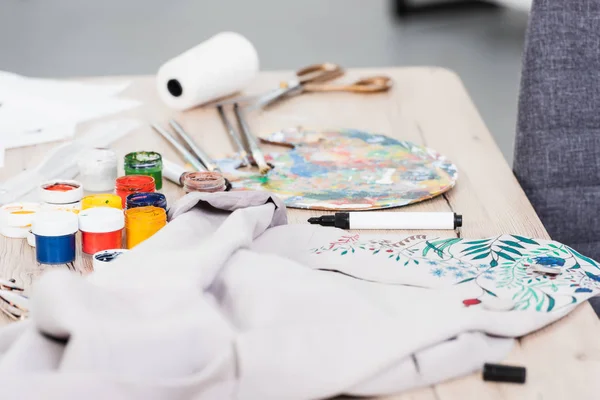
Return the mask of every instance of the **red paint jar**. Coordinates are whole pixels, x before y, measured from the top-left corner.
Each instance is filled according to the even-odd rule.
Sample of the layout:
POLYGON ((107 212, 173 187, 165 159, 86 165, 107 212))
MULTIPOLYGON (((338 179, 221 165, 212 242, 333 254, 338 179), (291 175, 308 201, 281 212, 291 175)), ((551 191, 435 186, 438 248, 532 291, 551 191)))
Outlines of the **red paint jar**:
POLYGON ((79 213, 79 228, 82 233, 82 249, 84 253, 91 254, 104 250, 122 248, 122 236, 125 223, 123 211, 118 209, 107 207, 95 207, 84 210, 79 213))
POLYGON ((122 208, 126 208, 126 200, 128 195, 141 192, 155 192, 155 181, 152 176, 140 175, 129 175, 117 178, 115 185, 115 193, 122 198, 122 208))

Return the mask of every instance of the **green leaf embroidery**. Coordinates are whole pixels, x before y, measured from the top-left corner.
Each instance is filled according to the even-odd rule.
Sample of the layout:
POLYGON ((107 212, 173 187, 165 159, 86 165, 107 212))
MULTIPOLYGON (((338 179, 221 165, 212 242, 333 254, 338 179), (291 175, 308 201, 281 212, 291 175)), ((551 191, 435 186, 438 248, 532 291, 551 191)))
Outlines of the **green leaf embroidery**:
POLYGON ((409 261, 406 261, 404 264, 404 266, 407 266, 409 263, 409 261))
POLYGON ((577 299, 573 296, 571 296, 571 304, 576 303, 577 299))
POLYGON ((346 251, 341 252, 341 255, 344 255, 348 253, 348 250, 344 250, 346 251))
POLYGON ((522 256, 521 252, 511 247, 506 246, 498 245, 498 247, 508 252, 516 254, 520 256, 522 256))
POLYGON ((584 256, 573 249, 571 248, 569 248, 573 255, 582 260, 587 262, 597 268, 598 268, 598 264, 595 261, 588 257, 584 256))
POLYGON ((400 255, 397 255, 396 260, 397 261, 401 260, 400 259, 400 255))
POLYGON ((514 241, 505 240, 501 240, 501 242, 511 246, 516 247, 523 249, 526 248, 519 243, 514 241))
POLYGON ((580 269, 580 265, 577 261, 576 264, 571 267, 571 269, 580 269))
POLYGON ((482 259, 488 257, 490 254, 490 252, 486 252, 486 253, 481 254, 471 259, 473 260, 482 259))
POLYGON ((461 251, 461 253, 466 253, 472 250, 479 249, 483 249, 488 247, 488 245, 486 244, 477 244, 479 245, 474 245, 466 248, 461 251))
POLYGON ((413 260, 415 264, 419 265, 418 264, 420 263, 416 260, 413 260))
POLYGON ((524 237, 516 235, 510 235, 513 237, 522 242, 530 244, 539 245, 539 243, 531 239, 524 237))
POLYGON ((498 251, 496 252, 495 252, 498 256, 511 261, 516 261, 513 258, 505 253, 498 251))
POLYGON ((486 251, 489 251, 489 247, 487 246, 485 247, 471 251, 471 252, 464 254, 464 256, 467 256, 475 254, 486 251))
POLYGON ((498 296, 494 293, 484 288, 482 289, 488 294, 494 297, 496 297, 498 296))
POLYGON ((477 278, 475 277, 471 277, 466 279, 465 279, 456 283, 456 284, 460 284, 468 282, 473 280, 477 278))
POLYGON ((464 244, 470 245, 477 244, 486 243, 490 241, 492 239, 483 239, 481 240, 477 240, 464 242, 464 244))
POLYGON ((547 309, 548 312, 552 310, 553 309, 555 305, 555 301, 553 297, 549 295, 546 296, 549 298, 549 303, 547 309))
POLYGON ((494 260, 491 261, 490 264, 491 267, 496 267, 498 265, 498 261, 494 259, 494 260))

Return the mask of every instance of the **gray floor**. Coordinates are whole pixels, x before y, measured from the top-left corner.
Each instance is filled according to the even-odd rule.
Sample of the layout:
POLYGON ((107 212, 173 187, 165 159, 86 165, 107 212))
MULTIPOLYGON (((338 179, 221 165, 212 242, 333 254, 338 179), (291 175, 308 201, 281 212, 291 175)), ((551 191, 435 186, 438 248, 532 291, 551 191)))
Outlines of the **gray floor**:
POLYGON ((154 73, 162 62, 219 31, 234 30, 246 35, 258 48, 263 69, 289 69, 326 60, 340 63, 347 67, 358 66, 438 65, 454 69, 462 77, 476 104, 506 157, 511 163, 522 45, 527 17, 521 13, 500 9, 416 16, 401 21, 393 17, 388 0, 227 0, 209 1, 187 0, 104 0, 96 2, 76 0, 0 0, 0 69, 36 76, 58 77, 96 75, 154 73))

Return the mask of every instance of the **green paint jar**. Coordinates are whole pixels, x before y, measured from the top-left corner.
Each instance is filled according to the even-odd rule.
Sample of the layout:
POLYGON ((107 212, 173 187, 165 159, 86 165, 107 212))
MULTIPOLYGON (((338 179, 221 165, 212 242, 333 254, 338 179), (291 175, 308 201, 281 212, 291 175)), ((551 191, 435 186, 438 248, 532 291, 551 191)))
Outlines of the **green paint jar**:
POLYGON ((162 157, 158 152, 141 151, 137 152, 128 153, 124 158, 124 167, 125 175, 144 175, 151 176, 155 179, 156 190, 160 190, 162 187, 162 170, 163 168, 162 157))

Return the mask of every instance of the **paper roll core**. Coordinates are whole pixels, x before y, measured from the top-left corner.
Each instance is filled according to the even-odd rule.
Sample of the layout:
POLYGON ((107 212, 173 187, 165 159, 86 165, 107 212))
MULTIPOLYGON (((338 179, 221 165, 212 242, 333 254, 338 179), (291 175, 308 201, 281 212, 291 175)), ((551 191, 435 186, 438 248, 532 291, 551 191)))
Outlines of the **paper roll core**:
POLYGON ((172 79, 167 82, 167 88, 170 94, 174 96, 174 97, 178 97, 182 95, 183 91, 183 89, 179 81, 175 79, 172 79))

